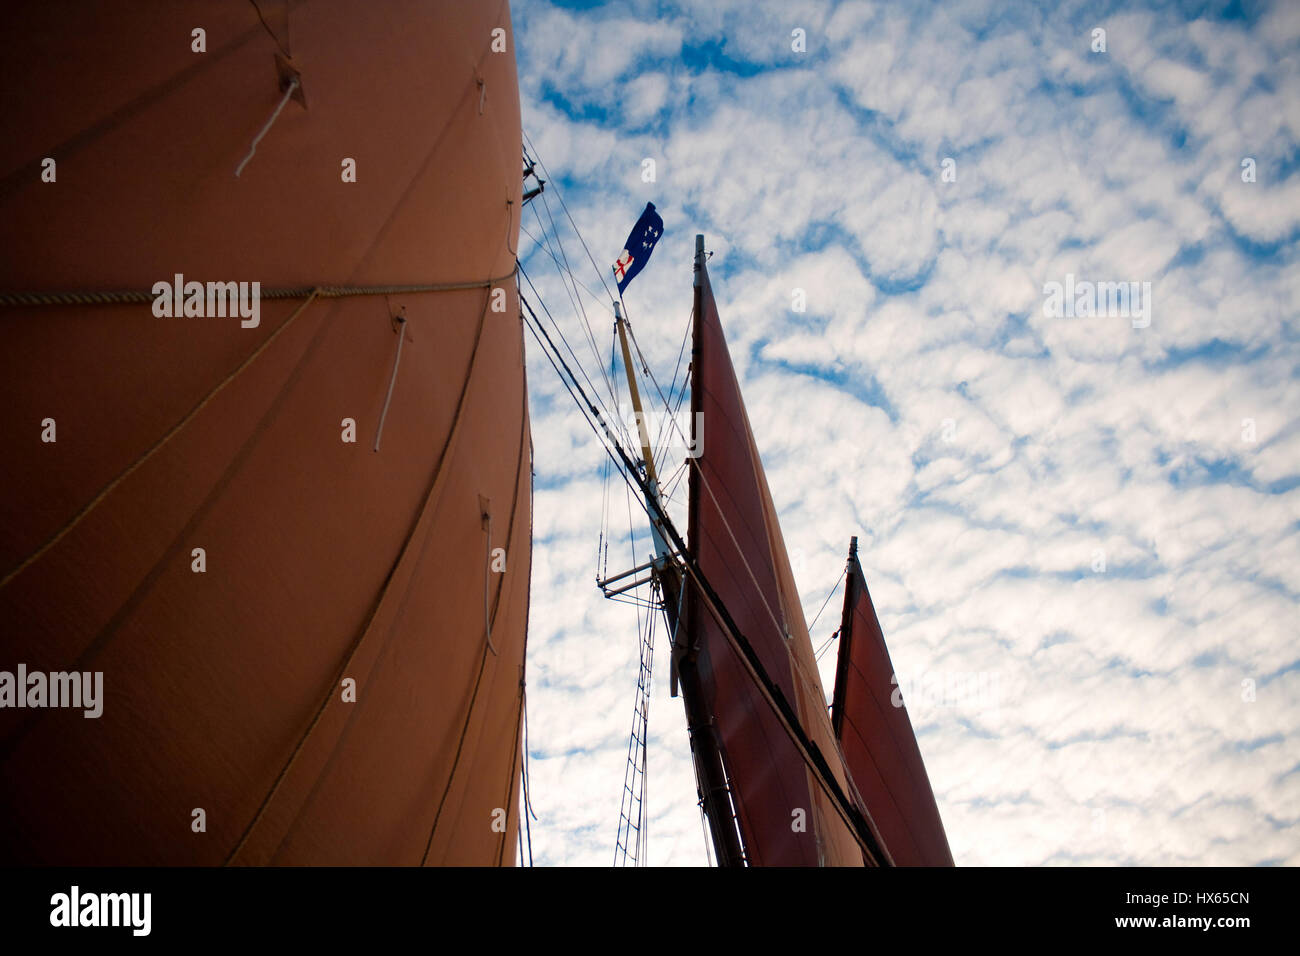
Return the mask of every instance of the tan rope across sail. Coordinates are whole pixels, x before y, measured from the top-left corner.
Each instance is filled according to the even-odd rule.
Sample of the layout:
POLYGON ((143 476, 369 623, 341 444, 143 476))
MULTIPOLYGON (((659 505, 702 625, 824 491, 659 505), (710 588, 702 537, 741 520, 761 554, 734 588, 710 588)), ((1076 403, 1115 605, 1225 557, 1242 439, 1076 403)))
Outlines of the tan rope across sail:
MULTIPOLYGON (((273 289, 260 292, 261 298, 308 298, 273 333, 137 459, 108 483, 76 514, 30 555, 0 579, 0 589, 45 554, 83 520, 103 499, 179 432, 253 361, 318 298, 336 298, 350 296, 453 291, 490 287, 512 278, 513 272, 505 276, 474 282, 380 286, 323 286, 273 289)), ((157 298, 150 293, 134 291, 92 292, 0 293, 0 306, 49 305, 106 305, 148 303, 157 298)))
MULTIPOLYGON (((288 299, 312 296, 323 298, 469 290, 488 287, 513 277, 513 272, 495 279, 452 283, 370 286, 310 286, 263 289, 258 293, 261 299, 288 299)), ((141 304, 149 304, 157 299, 157 294, 136 290, 119 291, 0 292, 0 307, 31 306, 141 304)))

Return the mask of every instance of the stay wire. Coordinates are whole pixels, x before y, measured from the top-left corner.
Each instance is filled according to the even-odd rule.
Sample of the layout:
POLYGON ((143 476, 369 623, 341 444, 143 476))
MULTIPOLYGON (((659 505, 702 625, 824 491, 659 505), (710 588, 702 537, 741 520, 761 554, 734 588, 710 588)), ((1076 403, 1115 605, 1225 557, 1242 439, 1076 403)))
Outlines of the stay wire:
POLYGON ((524 277, 530 288, 537 297, 543 311, 551 323, 560 339, 578 367, 606 417, 613 420, 616 427, 622 427, 624 431, 622 437, 628 438, 625 430, 626 426, 605 406, 599 390, 588 374, 569 343, 558 323, 546 305, 533 281, 521 264, 519 270, 524 277))
MULTIPOLYGON (((569 282, 576 282, 568 263, 562 240, 559 235, 548 207, 544 207, 551 222, 555 245, 559 247, 560 254, 558 258, 550 248, 551 239, 539 212, 534 204, 533 209, 543 236, 545 250, 555 264, 567 297, 574 309, 575 314, 580 321, 584 337, 599 362, 599 354, 580 294, 576 289, 576 283, 572 288, 569 282)), ((606 378, 606 385, 613 396, 612 379, 606 378)), ((539 298, 545 309, 545 302, 539 298)))
MULTIPOLYGON (((616 454, 614 448, 622 448, 613 432, 596 424, 604 421, 594 402, 583 391, 581 399, 574 390, 575 386, 581 392, 581 387, 528 302, 522 295, 520 299, 533 321, 525 323, 577 406, 581 415, 593 432, 627 485, 640 495, 641 489, 635 485, 625 469, 625 465, 616 454)), ((646 512, 650 516, 649 505, 642 504, 646 512)))
POLYGON ((836 584, 825 600, 812 622, 808 627, 808 631, 811 633, 822 613, 834 595, 842 585, 845 578, 845 574, 840 574, 837 578, 836 584))
MULTIPOLYGON (((579 314, 588 343, 591 347, 596 360, 600 362, 600 352, 585 309, 582 303, 581 296, 576 290, 576 286, 571 290, 566 281, 566 291, 579 314)), ((563 241, 556 226, 545 192, 541 196, 548 220, 551 222, 552 228, 564 265, 561 278, 576 282, 573 276, 573 271, 569 263, 563 241)), ((606 383, 609 389, 611 400, 617 408, 616 390, 612 378, 607 378, 606 383)), ((582 242, 580 233, 578 233, 579 240, 582 242)), ((540 213, 538 219, 540 225, 540 213)))
POLYGON ((612 302, 614 297, 610 291, 602 271, 597 264, 571 215, 555 180, 550 178, 550 174, 534 145, 525 131, 522 136, 531 150, 539 165, 551 184, 555 195, 587 254, 588 258, 597 274, 607 295, 612 302))

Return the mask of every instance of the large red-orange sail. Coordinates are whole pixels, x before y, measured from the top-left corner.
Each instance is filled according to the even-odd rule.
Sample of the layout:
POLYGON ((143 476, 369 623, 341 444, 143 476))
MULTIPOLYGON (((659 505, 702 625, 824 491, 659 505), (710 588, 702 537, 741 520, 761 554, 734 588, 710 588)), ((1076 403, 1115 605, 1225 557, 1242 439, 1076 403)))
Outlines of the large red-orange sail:
POLYGON ((930 782, 901 696, 893 667, 856 552, 856 538, 849 558, 832 718, 842 752, 857 789, 896 865, 953 866, 953 861, 930 782))
MULTIPOLYGON (((706 270, 699 265, 701 292, 693 358, 693 410, 702 429, 696 438, 700 454, 691 472, 689 547, 702 572, 757 655, 762 666, 796 712, 803 729, 828 762, 841 789, 848 791, 826 710, 824 694, 777 517, 727 346, 706 270)), ((712 718, 722 749, 748 864, 756 866, 863 865, 861 848, 727 638, 722 625, 706 607, 697 588, 688 588, 687 631, 700 647, 699 672, 706 713, 712 718)))
POLYGON ((0 861, 90 864, 511 864, 514 859, 523 670, 530 569, 530 440, 514 269, 521 200, 519 100, 509 10, 505 2, 212 2, 168 4, 7 5, 0 49, 0 246, 0 323, 0 671, 103 673, 102 716, 55 708, 0 708, 0 861), (257 328, 230 317, 159 317, 148 302, 70 296, 48 306, 36 294, 147 290, 179 274, 195 282, 260 282, 264 291, 257 328), (234 175, 296 72, 301 85, 234 175))

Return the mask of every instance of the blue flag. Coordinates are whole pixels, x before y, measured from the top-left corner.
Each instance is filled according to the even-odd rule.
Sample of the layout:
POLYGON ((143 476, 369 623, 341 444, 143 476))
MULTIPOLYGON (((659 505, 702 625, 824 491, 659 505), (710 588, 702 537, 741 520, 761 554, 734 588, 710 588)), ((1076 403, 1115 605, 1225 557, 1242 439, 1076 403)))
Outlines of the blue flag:
POLYGON ((662 232, 663 222, 652 203, 647 203, 646 207, 629 235, 624 248, 614 267, 614 271, 620 296, 633 277, 643 269, 662 232))

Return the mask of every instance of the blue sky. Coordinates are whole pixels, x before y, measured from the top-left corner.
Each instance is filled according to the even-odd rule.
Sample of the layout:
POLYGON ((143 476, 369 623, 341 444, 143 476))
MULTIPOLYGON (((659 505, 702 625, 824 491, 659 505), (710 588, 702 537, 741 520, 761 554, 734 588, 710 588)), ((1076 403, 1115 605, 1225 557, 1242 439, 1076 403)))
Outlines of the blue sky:
MULTIPOLYGON (((598 264, 612 263, 645 201, 655 202, 666 228, 652 260, 625 295, 640 343, 661 382, 671 379, 688 314, 694 234, 705 233, 716 295, 809 620, 840 576, 850 533, 858 535, 869 582, 908 704, 958 864, 1300 864, 1300 421, 1300 269, 1300 6, 1284 4, 1129 5, 728 3, 594 5, 518 0, 512 5, 525 128, 598 264), (1150 283, 1149 324, 1116 314, 1059 318, 1045 313, 1045 284, 1070 281, 1150 283), (983 675, 981 693, 962 691, 962 675, 983 675), (804 30, 806 53, 792 50, 792 30, 804 30)), ((602 600, 594 585, 603 453, 537 350, 528 357, 537 478, 529 679, 534 854, 539 864, 608 864, 612 856, 638 663, 635 610, 602 600)), ((650 863, 699 864, 705 856, 681 712, 660 670, 651 707, 650 863)), ((600 367, 551 260, 523 235, 520 258, 595 379, 600 367)), ((599 280, 551 192, 526 210, 523 227, 540 239, 553 216, 578 279, 599 292, 599 280)), ((609 305, 580 291, 597 343, 608 361, 609 305)), ((816 646, 835 628, 829 610, 812 632, 816 646)), ((829 691, 835 653, 821 660, 829 691)))

